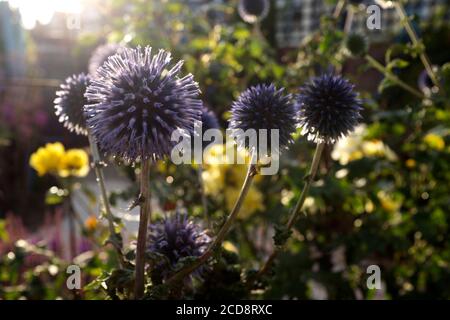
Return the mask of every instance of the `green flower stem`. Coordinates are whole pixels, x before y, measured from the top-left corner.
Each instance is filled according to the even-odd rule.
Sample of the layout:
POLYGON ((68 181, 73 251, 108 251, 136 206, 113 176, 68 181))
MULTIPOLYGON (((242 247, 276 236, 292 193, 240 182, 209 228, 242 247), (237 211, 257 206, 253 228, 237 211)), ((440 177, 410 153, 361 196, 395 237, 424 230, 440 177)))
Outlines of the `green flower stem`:
MULTIPOLYGON (((413 44, 413 45, 417 46, 421 45, 418 37, 411 25, 401 1, 394 1, 396 11, 399 16, 401 21, 413 44)), ((442 91, 442 87, 435 73, 432 68, 430 60, 425 52, 426 51, 422 51, 419 56, 423 64, 428 75, 434 84, 436 86, 442 91)))
MULTIPOLYGON (((291 230, 300 213, 312 183, 318 170, 318 168, 320 161, 321 155, 325 145, 324 143, 318 143, 314 154, 310 169, 308 174, 302 191, 300 197, 297 202, 291 213, 291 215, 286 226, 287 231, 291 230)), ((266 261, 262 268, 258 272, 253 280, 247 284, 250 285, 258 278, 265 274, 270 268, 273 262, 282 248, 280 247, 272 252, 272 253, 266 261)))
POLYGON ((380 63, 371 56, 366 54, 365 58, 370 65, 381 73, 383 74, 389 79, 407 91, 419 98, 422 99, 424 98, 424 95, 420 92, 404 82, 399 78, 391 72, 388 70, 380 63))
POLYGON ((108 226, 111 237, 113 237, 111 241, 116 250, 118 254, 118 258, 120 262, 121 266, 124 266, 124 262, 123 258, 122 249, 116 238, 116 231, 114 225, 114 217, 111 210, 109 203, 105 184, 105 180, 101 163, 100 155, 98 149, 98 147, 89 131, 88 133, 88 138, 90 146, 92 156, 93 160, 93 165, 98 185, 101 192, 102 203, 105 211, 105 215, 108 222, 108 226))
POLYGON ((138 234, 136 253, 135 278, 135 282, 134 299, 140 299, 144 296, 145 282, 145 264, 146 246, 148 223, 151 214, 150 201, 149 174, 150 176, 150 159, 142 160, 140 180, 140 214, 138 234))
POLYGON ((226 235, 231 227, 237 216, 247 195, 253 181, 254 177, 257 173, 256 164, 253 164, 256 153, 254 153, 252 157, 252 161, 250 162, 246 176, 242 187, 239 195, 232 210, 227 218, 227 219, 219 231, 214 241, 202 255, 202 256, 189 265, 179 271, 166 281, 165 285, 169 286, 180 281, 193 272, 199 267, 205 263, 212 255, 217 248, 220 247, 226 235))

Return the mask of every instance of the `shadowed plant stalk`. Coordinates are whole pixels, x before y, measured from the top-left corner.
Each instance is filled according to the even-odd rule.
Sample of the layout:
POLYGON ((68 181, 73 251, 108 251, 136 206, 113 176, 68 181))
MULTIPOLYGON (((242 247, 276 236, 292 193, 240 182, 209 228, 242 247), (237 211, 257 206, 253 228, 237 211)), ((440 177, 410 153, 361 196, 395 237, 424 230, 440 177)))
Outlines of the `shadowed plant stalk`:
POLYGON ((326 144, 333 143, 352 132, 361 120, 362 103, 358 96, 354 91, 354 85, 340 75, 324 74, 319 77, 314 78, 300 88, 300 93, 297 97, 299 105, 299 125, 306 136, 317 143, 316 148, 308 174, 305 178, 305 182, 303 189, 297 202, 291 213, 290 217, 285 228, 281 230, 281 234, 277 234, 274 238, 276 246, 273 252, 266 261, 258 272, 247 281, 247 287, 251 288, 257 279, 266 273, 270 268, 278 253, 282 251, 287 240, 291 234, 291 231, 303 207, 307 195, 317 173, 320 161, 321 155, 326 144))
MULTIPOLYGON (((309 190, 318 170, 319 165, 322 152, 325 146, 325 143, 318 143, 314 154, 310 169, 308 174, 305 178, 305 183, 303 189, 297 202, 291 213, 291 214, 286 226, 286 231, 290 232, 295 222, 302 211, 302 208, 309 191, 309 190)), ((262 268, 257 273, 254 280, 264 275, 270 268, 273 262, 279 253, 283 248, 281 245, 279 248, 275 249, 266 261, 262 268)), ((250 286, 253 282, 251 280, 250 286)))
POLYGON ((203 178, 203 174, 204 168, 202 163, 201 162, 198 166, 197 171, 199 187, 199 189, 201 197, 203 212, 204 217, 208 227, 212 227, 211 226, 208 210, 208 206, 207 199, 205 192, 205 190, 203 178))
POLYGON ((216 238, 204 253, 196 260, 191 264, 181 269, 166 281, 166 285, 169 286, 182 280, 201 266, 211 257, 216 249, 220 247, 233 223, 236 219, 245 200, 254 178, 257 173, 257 165, 255 164, 256 152, 253 152, 249 165, 245 179, 238 197, 232 209, 225 222, 217 234, 216 238))
POLYGON ((102 167, 102 163, 97 144, 93 136, 92 129, 86 123, 86 115, 83 107, 89 103, 85 95, 88 86, 91 82, 91 76, 81 73, 67 78, 64 83, 60 85, 60 90, 56 92, 55 107, 55 113, 66 128, 70 131, 87 136, 90 147, 92 159, 92 166, 95 172, 98 185, 100 190, 101 206, 103 206, 104 211, 103 215, 107 218, 110 235, 108 242, 113 245, 117 252, 119 261, 122 267, 125 265, 122 253, 121 242, 115 230, 114 223, 114 217, 111 211, 106 190, 104 177, 102 167))
POLYGON ((286 148, 292 141, 292 134, 295 130, 297 110, 291 98, 291 95, 284 95, 284 88, 277 89, 274 84, 251 87, 241 93, 238 99, 234 101, 231 110, 231 116, 229 120, 229 127, 232 131, 231 136, 234 137, 238 145, 249 150, 250 158, 247 173, 238 197, 231 211, 212 244, 208 248, 197 260, 183 268, 166 281, 166 285, 170 285, 182 280, 188 275, 205 263, 221 245, 225 237, 239 213, 253 181, 254 177, 258 172, 257 163, 258 157, 258 149, 254 146, 249 146, 246 142, 245 133, 248 129, 257 130, 263 129, 268 130, 276 128, 279 134, 279 145, 286 148))
POLYGON ((117 252, 119 261, 122 267, 124 267, 124 262, 121 245, 116 232, 114 225, 114 217, 110 207, 106 189, 104 176, 100 156, 97 145, 92 136, 88 131, 88 138, 92 156, 93 160, 93 167, 96 175, 96 179, 101 193, 102 204, 104 209, 105 215, 108 222, 108 228, 110 233, 110 237, 109 242, 113 245, 117 252))
POLYGON ((150 201, 150 190, 149 186, 150 166, 150 159, 143 159, 142 162, 140 176, 140 193, 139 197, 140 205, 140 213, 138 235, 136 253, 135 278, 135 284, 134 299, 140 299, 144 296, 145 282, 145 266, 146 244, 148 223, 150 219, 151 212, 150 201))

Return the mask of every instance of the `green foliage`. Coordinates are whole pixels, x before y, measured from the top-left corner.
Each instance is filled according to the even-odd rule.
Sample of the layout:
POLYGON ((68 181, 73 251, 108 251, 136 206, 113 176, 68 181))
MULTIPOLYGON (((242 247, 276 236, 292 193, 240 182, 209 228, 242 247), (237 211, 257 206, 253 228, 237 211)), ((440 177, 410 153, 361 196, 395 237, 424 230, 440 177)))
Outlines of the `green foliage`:
MULTIPOLYGON (((381 74, 366 87, 368 66, 357 66, 359 71, 346 74, 356 85, 364 101, 364 128, 355 141, 351 140, 342 151, 335 145, 325 149, 319 172, 306 200, 304 209, 291 233, 283 225, 300 194, 315 147, 298 133, 294 146, 282 156, 280 174, 262 178, 260 182, 265 210, 239 220, 227 237, 227 244, 215 251, 203 274, 166 287, 160 275, 147 271, 146 299, 188 298, 209 299, 269 298, 314 299, 318 289, 325 291, 328 298, 337 299, 375 298, 396 299, 436 298, 449 299, 450 261, 449 215, 450 199, 450 59, 447 49, 450 32, 449 23, 441 18, 422 25, 423 40, 416 46, 392 38, 383 56, 385 69, 418 91, 417 79, 424 68, 419 55, 426 52, 435 65, 442 90, 433 89, 421 99, 409 93, 381 74), (256 270, 272 252, 273 247, 285 248, 270 271, 255 283, 251 291, 246 280, 255 278, 256 270), (373 264, 380 266, 383 289, 380 293, 366 287, 367 267, 373 264)), ((226 123, 227 113, 234 98, 248 86, 262 82, 273 82, 293 93, 307 78, 325 70, 340 72, 356 62, 348 55, 348 49, 361 57, 367 48, 361 39, 349 38, 337 26, 336 19, 324 17, 319 31, 306 38, 298 49, 281 55, 275 45, 268 41, 267 29, 259 33, 239 20, 233 7, 213 7, 225 23, 210 19, 210 9, 194 14, 178 1, 136 1, 115 0, 111 6, 111 24, 108 31, 108 40, 125 42, 129 45, 147 45, 170 50, 176 58, 185 59, 185 71, 193 73, 202 90, 202 98, 226 123)), ((0 297, 8 299, 27 298, 73 298, 73 293, 63 290, 64 272, 52 275, 52 265, 63 271, 67 263, 51 257, 40 265, 24 271, 21 266, 37 247, 13 247, 0 257, 0 297)), ((197 169, 192 166, 176 166, 167 162, 154 164, 151 171, 151 192, 163 211, 173 211, 178 205, 187 208, 190 216, 206 220, 202 211, 197 169)), ((85 264, 89 284, 81 291, 85 298, 127 299, 132 296, 134 279, 133 262, 136 256, 133 248, 125 250, 125 266, 119 267, 115 255, 103 247, 85 264)), ((139 193, 135 177, 135 168, 125 168, 124 172, 133 184, 129 189, 112 191, 110 201, 114 207, 122 200, 131 202, 139 193)), ((220 197, 208 199, 211 235, 222 225, 227 212, 220 197)), ((194 258, 188 257, 179 261, 173 273, 191 264, 194 258)), ((9 237, 6 227, 0 221, 0 241, 7 242, 9 237)), ((150 264, 167 257, 150 253, 146 260, 150 264)), ((57 192, 47 196, 48 205, 58 204, 57 192)), ((109 241, 121 245, 129 245, 118 234, 109 241)), ((159 219, 161 212, 155 211, 151 219, 159 219)))
POLYGON ((128 12, 125 19, 118 20, 114 30, 114 36, 120 39, 126 38, 130 45, 151 45, 156 48, 164 48, 170 50, 175 57, 185 61, 185 68, 187 72, 191 72, 201 87, 203 101, 220 115, 229 109, 231 100, 250 85, 262 82, 275 82, 280 86, 295 86, 296 81, 291 80, 300 77, 294 73, 296 68, 294 64, 288 68, 278 60, 275 49, 270 45, 263 35, 252 30, 245 24, 239 20, 233 7, 209 5, 194 14, 189 8, 177 1, 155 1, 151 3, 136 1, 131 7, 128 1, 116 1, 116 10, 128 12), (209 16, 213 10, 215 16, 222 16, 227 24, 219 24, 209 16), (287 77, 288 69, 290 74, 291 79, 287 77))

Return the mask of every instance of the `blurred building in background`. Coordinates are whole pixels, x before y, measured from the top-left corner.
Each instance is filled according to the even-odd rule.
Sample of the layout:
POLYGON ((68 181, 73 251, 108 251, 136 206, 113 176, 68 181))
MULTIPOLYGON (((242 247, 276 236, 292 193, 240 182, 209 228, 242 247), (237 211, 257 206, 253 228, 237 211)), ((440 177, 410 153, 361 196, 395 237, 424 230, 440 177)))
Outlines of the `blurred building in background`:
MULTIPOLYGON (((272 0, 275 2, 276 18, 276 37, 277 43, 280 48, 295 48, 299 46, 305 37, 318 30, 321 17, 327 15, 329 16, 335 7, 328 4, 326 0, 272 0)), ((346 1, 352 4, 354 8, 350 12, 346 9, 340 19, 343 26, 348 18, 352 19, 352 26, 350 31, 362 33, 370 37, 371 41, 383 41, 396 32, 400 24, 394 8, 382 8, 381 3, 389 1, 365 0, 346 1), (380 13, 381 26, 381 30, 369 30, 365 24, 369 15, 366 10, 369 5, 377 5, 381 9, 380 13)), ((413 15, 417 17, 418 21, 427 20, 439 9, 441 5, 448 4, 448 0, 409 0, 405 5, 405 9, 409 15, 413 15)))
POLYGON ((101 26, 96 9, 88 8, 78 14, 55 11, 48 23, 37 22, 32 29, 26 29, 19 9, 12 8, 8 1, 0 1, 0 142, 2 146, 2 157, 0 157, 0 218, 9 212, 20 215, 30 224, 38 223, 41 219, 42 203, 37 201, 45 190, 37 183, 35 174, 29 167, 28 162, 29 154, 39 146, 46 142, 63 141, 66 145, 80 144, 78 137, 70 134, 58 124, 58 120, 54 115, 53 102, 58 85, 69 75, 86 70, 86 61, 77 59, 77 40, 82 32, 89 31, 96 32, 101 26), (34 204, 34 213, 29 210, 30 203, 34 204))
POLYGON ((7 2, 0 2, 0 78, 24 76, 26 71, 26 52, 25 36, 23 28, 21 26, 21 19, 18 11, 11 9, 7 2))

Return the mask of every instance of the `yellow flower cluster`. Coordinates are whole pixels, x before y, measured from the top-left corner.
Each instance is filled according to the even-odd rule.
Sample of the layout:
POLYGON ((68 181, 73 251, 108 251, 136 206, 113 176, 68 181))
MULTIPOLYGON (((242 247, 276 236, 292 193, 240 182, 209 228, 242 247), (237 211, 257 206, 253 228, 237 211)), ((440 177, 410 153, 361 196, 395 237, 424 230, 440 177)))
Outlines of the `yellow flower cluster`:
POLYGON ((58 142, 54 143, 49 143, 39 149, 31 155, 29 162, 31 167, 35 169, 40 177, 46 174, 52 174, 61 177, 67 177, 71 176, 82 177, 87 175, 89 171, 89 161, 87 153, 81 149, 70 149, 66 151, 64 147, 61 143, 58 142))
POLYGON ((383 191, 378 191, 377 196, 381 204, 382 208, 388 212, 397 212, 401 208, 403 201, 403 199, 397 197, 393 197, 392 195, 387 192, 383 191))
MULTIPOLYGON (((206 194, 213 196, 224 195, 227 210, 231 210, 239 195, 241 187, 246 175, 248 166, 245 164, 236 164, 232 161, 225 161, 231 154, 235 154, 247 164, 250 160, 249 155, 243 151, 238 151, 234 153, 230 152, 227 153, 227 148, 225 145, 216 144, 210 148, 205 156, 205 169, 202 174, 203 181, 206 194)), ((263 195, 254 184, 250 188, 241 209, 240 217, 247 217, 259 210, 264 210, 263 195)), ((255 181, 261 180, 259 176, 256 176, 255 181)), ((228 151, 236 151, 236 149, 232 150, 228 151)), ((229 148, 236 148, 230 146, 229 148)))
POLYGON ((375 140, 365 141, 364 136, 366 129, 365 125, 361 125, 356 128, 354 132, 346 137, 339 140, 335 145, 331 155, 333 159, 339 161, 340 165, 345 165, 352 161, 358 160, 367 157, 384 157, 391 161, 397 160, 396 154, 386 145, 380 140, 375 140))
POLYGON ((427 146, 431 149, 436 149, 434 150, 442 151, 445 147, 445 142, 443 138, 439 135, 434 133, 428 133, 423 139, 423 140, 427 146))

